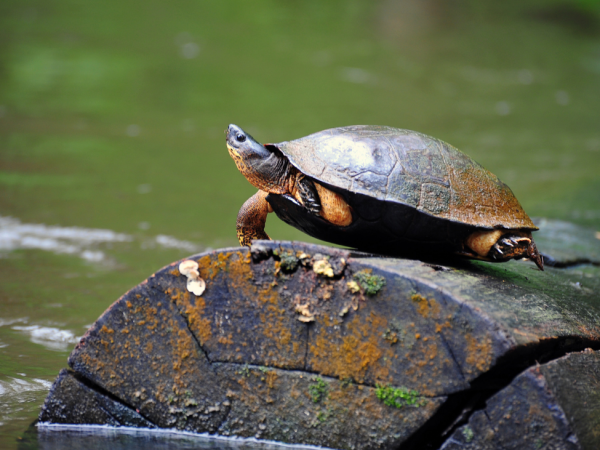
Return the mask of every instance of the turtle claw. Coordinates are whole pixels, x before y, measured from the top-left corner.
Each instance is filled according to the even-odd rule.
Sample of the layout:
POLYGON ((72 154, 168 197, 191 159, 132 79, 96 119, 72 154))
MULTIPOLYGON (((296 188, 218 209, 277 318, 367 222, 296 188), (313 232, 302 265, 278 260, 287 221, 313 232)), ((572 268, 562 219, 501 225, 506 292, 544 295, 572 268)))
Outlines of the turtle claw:
POLYGON ((514 247, 514 245, 511 241, 510 239, 504 238, 501 241, 501 242, 509 247, 514 247))
MULTIPOLYGON (((497 242, 493 247, 496 251, 497 252, 502 255, 504 254, 500 248, 497 242)), ((495 253, 494 256, 496 256, 495 253)), ((512 248, 512 245, 511 246, 512 248)))
POLYGON ((318 216, 319 214, 320 216, 321 206, 321 205, 317 203, 312 203, 310 204, 306 204, 305 206, 308 211, 313 214, 318 216))

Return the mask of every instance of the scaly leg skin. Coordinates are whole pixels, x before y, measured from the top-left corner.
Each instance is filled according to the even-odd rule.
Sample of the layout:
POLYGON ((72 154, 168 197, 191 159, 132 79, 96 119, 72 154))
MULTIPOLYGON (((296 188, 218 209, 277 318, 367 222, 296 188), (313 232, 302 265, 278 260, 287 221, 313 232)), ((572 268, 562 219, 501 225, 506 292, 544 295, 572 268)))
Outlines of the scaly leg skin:
POLYGON ((306 178, 304 174, 298 173, 295 186, 301 202, 308 210, 310 212, 316 215, 319 215, 321 208, 321 204, 317 190, 314 183, 310 179, 306 178))
POLYGON ((253 239, 271 240, 264 230, 268 213, 273 212, 272 208, 266 200, 268 193, 260 190, 244 203, 239 212, 237 218, 237 235, 240 245, 249 247, 253 239))

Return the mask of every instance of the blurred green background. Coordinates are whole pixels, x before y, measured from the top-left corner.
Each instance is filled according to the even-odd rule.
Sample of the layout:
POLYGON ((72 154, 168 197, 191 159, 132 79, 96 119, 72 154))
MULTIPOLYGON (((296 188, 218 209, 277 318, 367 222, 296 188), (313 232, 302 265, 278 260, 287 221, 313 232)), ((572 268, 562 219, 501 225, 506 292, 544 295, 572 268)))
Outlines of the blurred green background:
MULTIPOLYGON (((236 245, 235 222, 238 208, 256 191, 237 171, 226 150, 223 133, 230 122, 242 126, 263 143, 297 138, 326 128, 355 124, 378 124, 420 131, 451 143, 491 170, 511 187, 529 215, 563 219, 600 230, 600 3, 595 0, 365 0, 143 1, 3 0, 0 4, 0 218, 13 218, 3 231, 13 244, 3 244, 0 227, 0 384, 0 448, 11 448, 38 412, 49 385, 65 362, 74 339, 57 348, 54 337, 35 341, 31 327, 58 329, 79 336, 116 298, 162 266, 197 250, 236 245), (125 235, 124 241, 94 241, 77 254, 14 238, 15 223, 111 230, 125 235), (157 236, 175 239, 178 245, 162 245, 157 236), (82 251, 101 252, 104 257, 85 256, 82 251)), ((266 230, 276 239, 312 240, 272 216, 266 230)))

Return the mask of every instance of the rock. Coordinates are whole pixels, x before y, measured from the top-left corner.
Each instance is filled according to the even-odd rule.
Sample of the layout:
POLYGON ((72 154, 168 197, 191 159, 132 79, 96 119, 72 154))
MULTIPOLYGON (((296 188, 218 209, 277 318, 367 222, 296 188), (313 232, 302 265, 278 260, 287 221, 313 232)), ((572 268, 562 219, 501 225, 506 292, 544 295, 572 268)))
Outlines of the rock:
MULTIPOLYGON (((187 278, 178 272, 179 261, 161 270, 114 303, 87 332, 69 358, 70 370, 61 372, 42 409, 39 421, 54 423, 96 423, 167 428, 348 449, 434 448, 481 444, 493 433, 491 448, 510 448, 510 434, 525 433, 534 446, 538 439, 561 437, 566 448, 586 448, 587 442, 598 442, 594 419, 600 412, 598 402, 591 402, 585 413, 577 412, 585 393, 569 396, 570 383, 556 381, 565 376, 584 386, 600 386, 597 354, 585 348, 600 349, 600 268, 592 265, 538 270, 531 262, 515 261, 501 264, 461 261, 431 262, 377 257, 335 248, 300 243, 259 241, 250 249, 224 249, 187 258, 196 262, 207 289, 199 297, 186 290, 187 278), (526 427, 525 417, 539 411, 541 427, 526 427), (587 369, 579 371, 561 361, 576 361, 587 369)), ((565 256, 555 252, 556 262, 565 256)))
POLYGON ((535 240, 545 259, 545 263, 552 266, 565 267, 581 264, 591 263, 596 265, 600 265, 600 231, 591 230, 568 222, 542 218, 536 218, 532 221, 540 228, 540 231, 535 233, 535 240))
POLYGON ((65 424, 81 423, 88 424, 154 428, 153 424, 142 417, 139 413, 126 406, 109 394, 100 392, 96 389, 91 388, 86 385, 86 380, 78 379, 75 374, 63 368, 54 384, 38 420, 43 422, 47 421, 52 423, 65 424))
POLYGON ((598 419, 600 411, 600 393, 598 389, 600 370, 600 353, 589 350, 581 353, 573 353, 546 364, 533 367, 518 375, 511 384, 489 399, 484 409, 474 413, 466 424, 460 427, 442 446, 442 450, 467 449, 480 450, 501 448, 506 449, 512 448, 597 449, 600 438, 600 423, 598 419))

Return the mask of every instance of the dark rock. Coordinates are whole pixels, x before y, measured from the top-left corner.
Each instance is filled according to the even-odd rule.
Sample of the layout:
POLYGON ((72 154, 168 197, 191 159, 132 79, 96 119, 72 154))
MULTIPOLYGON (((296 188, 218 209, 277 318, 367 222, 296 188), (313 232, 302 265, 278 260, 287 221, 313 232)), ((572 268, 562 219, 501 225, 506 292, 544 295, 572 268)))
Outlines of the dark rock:
POLYGON ((582 449, 597 450, 600 440, 600 353, 589 350, 581 353, 574 353, 546 364, 533 367, 520 374, 511 384, 489 399, 484 409, 474 413, 466 424, 457 429, 441 448, 445 450, 478 450, 524 448, 539 449, 544 448, 572 450, 582 449))
POLYGON ((146 420, 137 412, 115 400, 110 394, 106 395, 76 379, 73 373, 63 368, 54 384, 39 416, 39 421, 66 424, 80 423, 153 428, 153 424, 146 420))
MULTIPOLYGON (((561 436, 567 446, 598 439, 594 433, 596 406, 577 412, 583 396, 571 397, 556 387, 567 369, 556 358, 589 347, 600 350, 600 267, 590 265, 540 271, 530 262, 516 261, 500 264, 461 261, 419 261, 376 257, 346 250, 299 243, 261 241, 250 249, 228 249, 192 256, 207 287, 199 298, 189 292, 176 262, 163 269, 116 301, 88 331, 69 358, 70 372, 62 372, 47 399, 39 420, 56 423, 105 423, 115 425, 151 426, 349 449, 437 448, 449 438, 458 441, 468 427, 474 434, 499 433, 506 414, 519 421, 525 411, 540 411, 539 427, 520 428, 534 444, 549 436, 561 436), (73 410, 65 415, 65 405, 73 410), (518 407, 514 414, 505 411, 518 407)), ((578 374, 591 386, 600 386, 600 376, 589 358, 580 363, 591 368, 578 374)), ((497 440, 505 449, 511 446, 508 433, 505 440, 497 440)))

